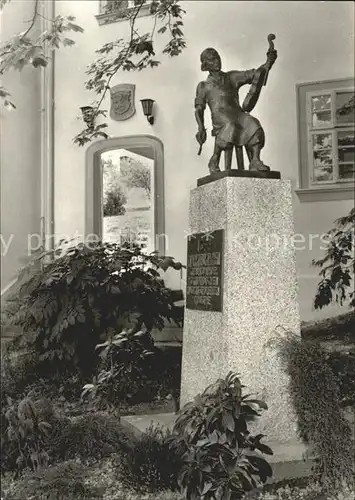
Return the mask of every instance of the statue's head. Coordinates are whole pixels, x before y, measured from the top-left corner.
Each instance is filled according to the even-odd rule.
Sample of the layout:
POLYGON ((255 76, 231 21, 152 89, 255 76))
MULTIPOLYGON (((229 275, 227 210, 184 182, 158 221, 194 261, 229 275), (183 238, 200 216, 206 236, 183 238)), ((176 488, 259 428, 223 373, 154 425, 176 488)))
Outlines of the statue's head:
POLYGON ((220 55, 218 53, 214 48, 207 48, 202 52, 200 57, 201 63, 201 70, 204 71, 220 71, 222 66, 221 61, 220 55))

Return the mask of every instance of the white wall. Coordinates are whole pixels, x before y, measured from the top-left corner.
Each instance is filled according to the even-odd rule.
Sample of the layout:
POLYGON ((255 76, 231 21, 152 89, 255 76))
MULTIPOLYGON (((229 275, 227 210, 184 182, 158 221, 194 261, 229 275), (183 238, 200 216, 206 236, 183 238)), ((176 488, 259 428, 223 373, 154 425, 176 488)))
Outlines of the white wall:
MULTIPOLYGON (((352 2, 286 1, 187 1, 181 3, 187 12, 184 30, 189 48, 177 58, 170 59, 164 58, 160 67, 137 74, 127 73, 117 75, 112 83, 135 83, 137 115, 126 121, 117 123, 108 118, 108 132, 112 137, 136 134, 152 134, 163 140, 165 151, 165 172, 166 230, 169 240, 168 253, 186 262, 186 241, 183 236, 188 229, 188 210, 189 190, 196 186, 196 179, 207 174, 207 163, 214 143, 210 137, 201 156, 197 158, 196 128, 193 106, 196 84, 207 76, 200 72, 199 56, 204 47, 213 46, 220 51, 225 69, 250 69, 264 63, 267 47, 266 36, 271 32, 276 34, 276 46, 279 56, 255 111, 266 132, 267 141, 263 158, 273 169, 281 171, 283 177, 292 179, 296 186, 298 175, 298 154, 295 83, 350 77, 354 72, 354 6, 352 2), (156 100, 156 121, 152 128, 142 113, 139 100, 145 96, 156 100)), ((86 65, 95 60, 95 50, 103 44, 127 33, 128 25, 123 22, 99 27, 95 17, 98 11, 98 2, 80 0, 56 1, 57 14, 76 15, 77 22, 85 28, 85 34, 76 37, 77 45, 59 52, 56 61, 56 96, 55 216, 56 232, 61 235, 84 234, 85 182, 85 149, 73 145, 73 137, 82 129, 78 119, 79 107, 91 103, 95 96, 84 90, 86 65)), ((331 227, 334 219, 348 212, 353 203, 349 201, 338 201, 301 203, 295 194, 295 230, 306 235, 325 231, 331 227)), ((310 268, 311 259, 322 254, 315 249, 296 252, 299 275, 301 316, 305 320, 337 312, 329 308, 320 313, 313 313, 311 303, 317 281, 314 270, 310 268)), ((143 17, 138 24, 142 29, 152 21, 143 17)), ((109 110, 109 95, 104 106, 109 110)))
MULTIPOLYGON (((28 235, 33 233, 40 234, 40 107, 40 71, 29 67, 20 72, 14 71, 6 73, 2 78, 2 85, 12 94, 11 99, 16 104, 16 110, 10 112, 3 108, 0 109, 1 121, 0 148, 1 160, 1 233, 2 237, 1 254, 1 287, 2 291, 15 278, 19 267, 24 264, 19 260, 27 255, 27 247, 28 235), (7 252, 4 247, 3 242, 10 245, 7 252)), ((34 0, 16 0, 5 5, 1 15, 1 42, 5 42, 13 35, 25 30, 28 26, 28 20, 32 18, 34 9, 34 0)))

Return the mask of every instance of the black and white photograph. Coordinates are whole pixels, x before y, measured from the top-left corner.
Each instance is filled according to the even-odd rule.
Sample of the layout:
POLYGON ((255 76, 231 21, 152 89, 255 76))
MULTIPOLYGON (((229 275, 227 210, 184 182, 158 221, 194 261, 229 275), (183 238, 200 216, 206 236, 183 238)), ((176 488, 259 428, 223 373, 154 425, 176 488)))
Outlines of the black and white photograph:
POLYGON ((1 500, 355 500, 355 2, 347 0, 0 0, 1 398, 1 500))

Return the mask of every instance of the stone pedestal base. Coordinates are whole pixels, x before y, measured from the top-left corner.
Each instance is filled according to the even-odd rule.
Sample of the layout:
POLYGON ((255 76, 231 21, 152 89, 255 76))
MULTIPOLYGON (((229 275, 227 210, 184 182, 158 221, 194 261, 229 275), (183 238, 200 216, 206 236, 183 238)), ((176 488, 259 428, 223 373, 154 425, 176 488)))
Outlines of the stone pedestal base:
POLYGON ((239 373, 246 393, 252 393, 266 401, 269 408, 251 432, 261 432, 266 435, 265 441, 275 441, 279 443, 298 442, 296 419, 288 394, 288 377, 281 368, 276 351, 265 346, 280 328, 300 335, 300 322, 297 293, 295 254, 292 239, 294 233, 291 184, 288 180, 251 178, 225 177, 214 182, 203 185, 191 191, 190 210, 190 233, 201 233, 224 228, 223 312, 215 312, 186 309, 184 324, 181 399, 181 405, 191 401, 196 394, 203 391, 210 383, 232 371, 239 373))

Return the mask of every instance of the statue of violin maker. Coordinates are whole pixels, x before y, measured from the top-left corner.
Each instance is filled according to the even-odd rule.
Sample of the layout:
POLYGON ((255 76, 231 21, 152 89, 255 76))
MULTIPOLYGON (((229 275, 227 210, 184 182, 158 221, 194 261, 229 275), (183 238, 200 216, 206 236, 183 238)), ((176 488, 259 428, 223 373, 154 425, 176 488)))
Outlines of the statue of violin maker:
POLYGON ((244 170, 243 146, 245 148, 250 163, 249 170, 263 172, 271 170, 260 160, 260 153, 265 143, 265 136, 264 131, 258 119, 249 114, 256 104, 262 88, 266 83, 269 71, 278 57, 273 42, 275 35, 268 35, 269 49, 267 53, 267 61, 257 69, 223 72, 220 56, 216 50, 212 48, 205 49, 200 56, 201 62, 201 70, 210 72, 208 78, 197 85, 195 104, 195 115, 198 126, 196 138, 200 146, 199 155, 207 137, 204 121, 204 112, 207 104, 211 112, 213 129, 212 134, 215 138, 214 151, 208 165, 211 174, 220 171, 219 164, 222 151, 225 151, 225 169, 230 171, 232 161, 233 149, 235 149, 238 169, 244 170), (238 92, 240 87, 249 83, 251 87, 241 107, 238 92))

